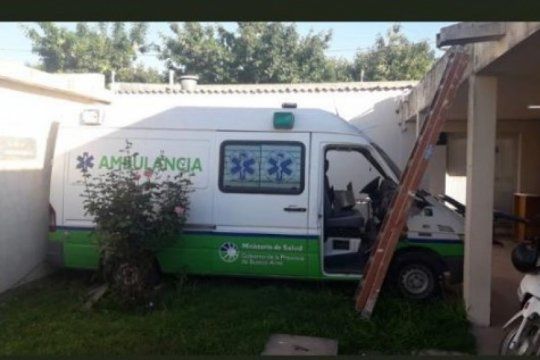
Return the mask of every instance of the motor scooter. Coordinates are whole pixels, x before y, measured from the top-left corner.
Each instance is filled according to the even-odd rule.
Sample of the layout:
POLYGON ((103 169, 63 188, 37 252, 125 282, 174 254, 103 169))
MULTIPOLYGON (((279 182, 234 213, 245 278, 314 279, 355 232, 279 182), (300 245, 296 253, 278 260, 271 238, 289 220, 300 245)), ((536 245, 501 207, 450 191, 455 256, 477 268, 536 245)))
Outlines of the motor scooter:
POLYGON ((522 305, 520 310, 502 327, 506 330, 506 334, 501 343, 499 353, 502 355, 540 355, 540 242, 540 237, 535 237, 531 242, 518 244, 514 249, 512 253, 512 263, 517 270, 525 274, 519 285, 517 293, 519 299, 522 305))

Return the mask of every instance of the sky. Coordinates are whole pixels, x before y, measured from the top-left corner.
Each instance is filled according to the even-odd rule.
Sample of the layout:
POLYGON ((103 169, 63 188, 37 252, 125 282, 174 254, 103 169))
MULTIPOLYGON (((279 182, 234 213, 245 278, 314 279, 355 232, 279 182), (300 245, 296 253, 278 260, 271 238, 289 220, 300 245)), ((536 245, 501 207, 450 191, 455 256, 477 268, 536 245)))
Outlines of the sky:
MULTIPOLYGON (((369 48, 373 44, 377 34, 384 34, 389 27, 395 23, 389 22, 296 22, 297 28, 301 35, 306 35, 311 30, 316 32, 332 30, 333 35, 327 55, 335 57, 341 57, 352 60, 357 50, 369 48)), ((23 25, 31 27, 32 23, 0 22, 0 60, 5 60, 17 62, 24 64, 36 64, 39 59, 31 50, 31 44, 25 35, 23 25)), ((404 33, 411 41, 418 41, 427 40, 434 49, 436 49, 435 42, 436 35, 441 28, 453 24, 449 22, 400 22, 404 33)), ((173 34, 169 28, 169 23, 163 22, 149 22, 148 42, 160 43, 160 34, 167 35, 173 34)), ((139 60, 145 65, 161 70, 165 65, 154 55, 143 55, 139 60)), ((236 23, 227 22, 225 23, 213 23, 222 25, 229 30, 235 30, 236 23)), ((70 29, 75 28, 75 23, 58 23, 70 29)), ((441 55, 442 51, 436 50, 437 56, 441 55)))

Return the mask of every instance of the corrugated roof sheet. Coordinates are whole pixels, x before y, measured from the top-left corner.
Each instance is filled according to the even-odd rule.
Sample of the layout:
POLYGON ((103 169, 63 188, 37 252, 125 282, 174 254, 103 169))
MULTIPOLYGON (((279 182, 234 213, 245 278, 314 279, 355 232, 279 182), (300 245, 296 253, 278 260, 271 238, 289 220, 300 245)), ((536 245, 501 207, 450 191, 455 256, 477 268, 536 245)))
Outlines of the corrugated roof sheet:
POLYGON ((287 84, 234 84, 212 85, 197 85, 193 91, 183 90, 180 84, 175 84, 171 85, 165 84, 125 83, 118 83, 112 84, 111 89, 115 94, 258 94, 281 93, 308 93, 341 92, 380 91, 405 90, 413 88, 418 82, 416 81, 391 81, 387 82, 351 82, 329 83, 309 83, 287 84))

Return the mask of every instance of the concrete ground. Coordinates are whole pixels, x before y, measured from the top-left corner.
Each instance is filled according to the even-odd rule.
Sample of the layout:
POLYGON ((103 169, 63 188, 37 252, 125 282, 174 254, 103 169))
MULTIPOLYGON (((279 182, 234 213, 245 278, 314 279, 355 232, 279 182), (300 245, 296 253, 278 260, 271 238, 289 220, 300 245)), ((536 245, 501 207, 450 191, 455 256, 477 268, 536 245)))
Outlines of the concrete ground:
POLYGON ((523 275, 515 270, 511 262, 511 251, 517 243, 508 237, 504 238, 500 237, 499 240, 502 245, 493 244, 492 273, 492 298, 491 327, 474 327, 473 330, 477 340, 477 351, 479 355, 497 355, 499 350, 499 345, 504 335, 502 327, 507 320, 520 309, 520 304, 517 297, 517 289, 523 275))
POLYGON ((261 355, 296 356, 308 355, 325 356, 336 356, 338 353, 338 340, 315 337, 301 336, 285 334, 273 334, 269 339, 261 355))

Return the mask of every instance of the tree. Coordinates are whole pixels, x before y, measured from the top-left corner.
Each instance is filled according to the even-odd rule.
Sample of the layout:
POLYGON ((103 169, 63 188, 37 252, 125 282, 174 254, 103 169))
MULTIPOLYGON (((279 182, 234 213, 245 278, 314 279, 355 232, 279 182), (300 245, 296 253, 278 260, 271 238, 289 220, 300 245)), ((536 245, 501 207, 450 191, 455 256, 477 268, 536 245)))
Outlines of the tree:
POLYGON ((299 35, 295 25, 276 22, 239 22, 236 30, 232 32, 220 26, 202 25, 198 23, 186 23, 182 26, 175 24, 170 25, 174 36, 165 37, 160 59, 167 61, 169 67, 180 67, 181 74, 197 74, 203 83, 283 83, 327 81, 332 74, 328 69, 332 67, 328 62, 325 52, 331 39, 331 32, 312 34, 303 37, 299 35))
POLYGON ((272 83, 297 82, 301 79, 296 59, 299 45, 299 36, 294 25, 285 25, 281 23, 238 23, 237 33, 231 37, 231 46, 234 56, 233 70, 239 83, 272 83))
POLYGON ((131 67, 125 68, 120 69, 116 74, 116 81, 128 82, 143 83, 163 83, 166 79, 166 75, 154 69, 149 67, 145 67, 140 64, 138 64, 131 67))
POLYGON ((310 32, 307 36, 301 38, 294 24, 273 23, 239 23, 237 33, 232 42, 232 46, 235 62, 234 67, 236 71, 238 81, 245 83, 282 83, 311 82, 324 81, 326 62, 325 52, 331 39, 331 32, 315 34, 310 32))
POLYGON ((325 76, 325 81, 336 82, 342 82, 353 81, 355 73, 354 67, 352 63, 346 59, 342 58, 329 58, 326 63, 325 76))
POLYGON ((32 41, 32 51, 40 56, 42 70, 50 72, 96 72, 106 74, 108 79, 112 71, 116 71, 118 81, 136 79, 140 81, 157 80, 157 71, 140 66, 134 67, 134 63, 140 54, 145 53, 150 46, 146 44, 145 39, 148 25, 143 23, 135 23, 127 30, 125 23, 117 22, 112 24, 100 23, 96 26, 92 27, 85 23, 77 23, 75 30, 70 30, 52 23, 44 22, 38 24, 38 28, 32 27, 24 27, 27 37, 32 41))
POLYGON ((174 35, 171 37, 163 37, 163 46, 161 50, 160 59, 165 60, 168 68, 176 69, 178 63, 181 67, 182 74, 194 74, 199 76, 201 82, 206 83, 219 83, 234 82, 231 71, 232 61, 232 54, 225 41, 228 36, 228 32, 220 26, 216 28, 210 25, 204 26, 199 23, 193 22, 187 22, 181 26, 177 24, 171 24, 170 28, 174 35))
POLYGON ((396 24, 389 29, 385 37, 379 35, 376 40, 374 45, 370 50, 357 53, 354 63, 355 73, 355 79, 359 80, 361 70, 364 70, 364 81, 370 81, 414 80, 421 79, 433 64, 435 60, 434 52, 427 41, 423 41, 415 43, 410 41, 406 37, 401 31, 401 26, 396 24))

